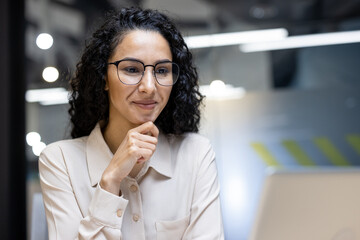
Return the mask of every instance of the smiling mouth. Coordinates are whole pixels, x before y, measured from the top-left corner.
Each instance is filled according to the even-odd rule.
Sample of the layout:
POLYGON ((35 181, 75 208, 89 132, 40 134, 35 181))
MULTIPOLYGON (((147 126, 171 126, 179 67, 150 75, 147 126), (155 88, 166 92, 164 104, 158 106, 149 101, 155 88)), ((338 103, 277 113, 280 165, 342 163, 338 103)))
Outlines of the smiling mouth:
POLYGON ((149 110, 150 110, 154 109, 157 104, 157 102, 152 100, 150 101, 133 101, 134 104, 138 107, 142 109, 149 110))

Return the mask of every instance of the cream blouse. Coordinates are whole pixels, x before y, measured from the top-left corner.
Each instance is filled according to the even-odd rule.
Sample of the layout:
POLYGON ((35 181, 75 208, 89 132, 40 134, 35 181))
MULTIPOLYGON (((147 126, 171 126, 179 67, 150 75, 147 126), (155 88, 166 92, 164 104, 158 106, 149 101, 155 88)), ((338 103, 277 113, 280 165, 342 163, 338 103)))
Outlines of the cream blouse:
POLYGON ((116 196, 100 188, 99 183, 103 172, 109 163, 113 156, 102 135, 99 123, 89 136, 70 140, 64 140, 49 145, 41 154, 39 160, 40 179, 45 207, 50 240, 90 239, 161 240, 192 239, 224 239, 219 196, 219 187, 214 152, 208 140, 200 135, 192 133, 185 134, 179 137, 165 135, 160 133, 156 150, 151 159, 147 161, 136 178, 126 177, 121 184, 122 196, 116 196))

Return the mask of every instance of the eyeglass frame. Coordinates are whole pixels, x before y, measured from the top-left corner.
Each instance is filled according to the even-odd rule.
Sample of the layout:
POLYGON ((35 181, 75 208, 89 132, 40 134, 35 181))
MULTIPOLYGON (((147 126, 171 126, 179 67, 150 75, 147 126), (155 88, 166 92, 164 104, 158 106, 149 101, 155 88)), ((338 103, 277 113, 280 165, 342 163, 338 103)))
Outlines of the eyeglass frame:
POLYGON ((162 61, 158 62, 154 65, 148 64, 149 65, 145 65, 142 61, 135 59, 130 58, 126 58, 113 62, 109 62, 108 65, 115 65, 116 67, 118 79, 121 80, 119 81, 125 85, 136 85, 140 83, 144 75, 147 66, 148 67, 153 67, 153 71, 152 72, 155 79, 158 84, 162 86, 167 86, 167 87, 175 85, 179 77, 180 73, 180 68, 178 64, 169 60, 162 61), (142 73, 142 75, 140 79, 137 83, 131 84, 125 83, 120 79, 118 67, 119 63, 123 61, 132 61, 140 63, 143 65, 144 69, 142 73), (160 83, 157 78, 155 73, 155 69, 158 64, 162 64, 163 63, 170 63, 175 64, 178 68, 179 72, 176 80, 175 82, 174 80, 172 85, 165 85, 160 83))

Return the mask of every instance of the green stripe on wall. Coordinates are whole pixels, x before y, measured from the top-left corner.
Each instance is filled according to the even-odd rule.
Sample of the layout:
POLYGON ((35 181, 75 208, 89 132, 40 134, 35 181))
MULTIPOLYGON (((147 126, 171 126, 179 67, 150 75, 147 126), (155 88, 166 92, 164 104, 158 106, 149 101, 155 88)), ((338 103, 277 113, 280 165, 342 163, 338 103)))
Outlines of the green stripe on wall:
POLYGON ((316 165, 311 159, 301 148, 295 141, 291 140, 286 140, 282 141, 282 143, 283 145, 295 159, 300 165, 307 166, 314 166, 316 165))
POLYGON ((347 166, 351 165, 349 163, 346 159, 329 139, 324 137, 314 138, 314 142, 317 146, 323 153, 334 165, 339 166, 347 166))
POLYGON ((346 138, 348 142, 357 153, 359 156, 360 154, 360 135, 354 134, 350 134, 346 136, 346 138))
POLYGON ((280 165, 275 158, 266 147, 264 144, 258 142, 254 142, 250 144, 252 147, 265 163, 266 165, 271 166, 280 166, 280 165))

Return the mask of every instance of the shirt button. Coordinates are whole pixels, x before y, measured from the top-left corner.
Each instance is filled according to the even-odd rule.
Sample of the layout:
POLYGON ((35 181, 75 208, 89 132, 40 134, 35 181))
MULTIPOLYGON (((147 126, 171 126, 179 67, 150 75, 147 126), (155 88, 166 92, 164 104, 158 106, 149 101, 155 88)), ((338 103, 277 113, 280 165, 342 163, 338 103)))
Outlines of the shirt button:
POLYGON ((130 188, 131 193, 132 192, 136 192, 138 189, 139 188, 135 185, 131 185, 130 188))
POLYGON ((117 215, 118 217, 122 217, 123 212, 122 209, 118 209, 117 211, 117 215))
POLYGON ((139 216, 135 214, 133 216, 133 220, 134 222, 138 222, 139 220, 139 216))

